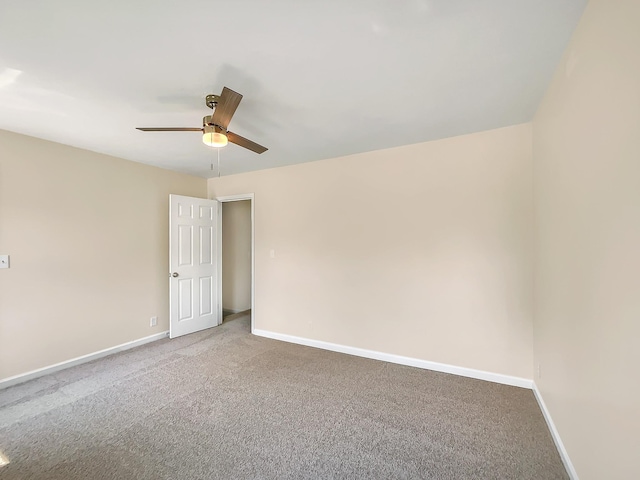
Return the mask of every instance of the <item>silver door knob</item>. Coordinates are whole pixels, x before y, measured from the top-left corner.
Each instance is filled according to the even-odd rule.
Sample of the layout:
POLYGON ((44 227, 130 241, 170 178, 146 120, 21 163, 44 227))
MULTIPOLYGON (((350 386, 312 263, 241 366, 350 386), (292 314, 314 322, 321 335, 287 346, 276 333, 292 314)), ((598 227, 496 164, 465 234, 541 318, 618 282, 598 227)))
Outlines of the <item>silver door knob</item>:
POLYGON ((176 272, 173 272, 172 274, 172 278, 173 276, 174 278, 179 276, 180 275, 176 272))

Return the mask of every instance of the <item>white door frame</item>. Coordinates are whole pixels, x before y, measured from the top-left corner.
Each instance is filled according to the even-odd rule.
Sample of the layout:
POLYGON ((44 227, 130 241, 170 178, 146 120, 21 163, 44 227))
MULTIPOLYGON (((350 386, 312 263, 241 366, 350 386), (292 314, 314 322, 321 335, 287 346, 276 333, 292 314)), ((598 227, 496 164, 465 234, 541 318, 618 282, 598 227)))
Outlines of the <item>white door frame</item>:
POLYGON ((219 313, 221 319, 222 317, 222 250, 225 246, 222 246, 222 203, 249 200, 251 207, 251 333, 254 333, 255 311, 255 221, 254 206, 255 202, 254 193, 242 194, 216 197, 213 199, 219 201, 218 230, 218 241, 221 246, 218 250, 218 263, 219 267, 218 276, 218 294, 220 299, 219 306, 219 313))

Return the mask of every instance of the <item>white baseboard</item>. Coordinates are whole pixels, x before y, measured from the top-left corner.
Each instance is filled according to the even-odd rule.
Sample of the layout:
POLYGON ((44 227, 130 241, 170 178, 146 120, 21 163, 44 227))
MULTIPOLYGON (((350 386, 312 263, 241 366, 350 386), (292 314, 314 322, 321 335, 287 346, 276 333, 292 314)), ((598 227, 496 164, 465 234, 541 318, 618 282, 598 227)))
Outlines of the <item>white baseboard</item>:
POLYGON ((572 463, 561 439, 558 431, 553 421, 550 413, 545 404, 537 385, 533 381, 533 392, 542 412, 560 456, 563 463, 571 480, 579 480, 577 473, 572 463))
POLYGON ((380 352, 337 344, 263 330, 255 329, 252 333, 259 336, 322 349, 393 363, 467 377, 513 386, 531 389, 534 381, 528 379, 446 364, 397 355, 380 352))
POLYGON ((75 358, 49 366, 0 380, 0 389, 6 388, 30 380, 74 366, 85 363, 148 343, 165 338, 170 334, 167 330, 156 334, 109 348, 75 358))

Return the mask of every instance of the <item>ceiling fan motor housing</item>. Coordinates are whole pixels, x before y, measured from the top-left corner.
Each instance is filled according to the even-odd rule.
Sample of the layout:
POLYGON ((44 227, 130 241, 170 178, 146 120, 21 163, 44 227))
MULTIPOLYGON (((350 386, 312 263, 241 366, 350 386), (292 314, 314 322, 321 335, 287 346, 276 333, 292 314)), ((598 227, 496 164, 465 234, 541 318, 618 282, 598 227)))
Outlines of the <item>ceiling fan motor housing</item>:
POLYGON ((206 96, 205 104, 210 108, 213 109, 218 105, 220 98, 220 95, 210 94, 206 96))
POLYGON ((210 130, 216 132, 226 134, 228 130, 221 126, 214 123, 213 123, 212 119, 212 115, 208 115, 208 116, 203 117, 203 128, 207 128, 210 127, 216 130, 210 130))

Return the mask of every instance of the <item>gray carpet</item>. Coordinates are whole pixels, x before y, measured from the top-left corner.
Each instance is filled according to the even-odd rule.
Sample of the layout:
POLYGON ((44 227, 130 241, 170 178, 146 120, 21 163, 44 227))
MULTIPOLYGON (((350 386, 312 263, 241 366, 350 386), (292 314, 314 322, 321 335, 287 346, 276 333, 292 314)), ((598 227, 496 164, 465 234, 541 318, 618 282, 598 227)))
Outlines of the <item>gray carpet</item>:
POLYGON ((0 391, 0 449, 12 462, 0 469, 0 479, 333 479, 568 479, 532 391, 318 350, 249 335, 249 317, 243 316, 214 329, 171 340, 164 340, 73 368, 0 391))

